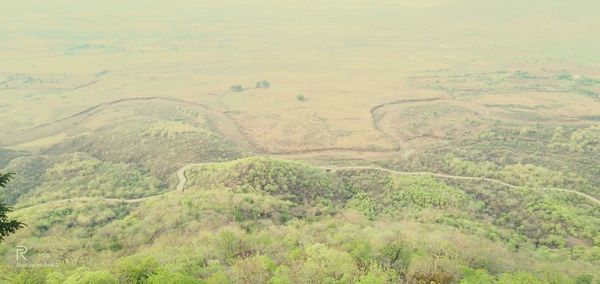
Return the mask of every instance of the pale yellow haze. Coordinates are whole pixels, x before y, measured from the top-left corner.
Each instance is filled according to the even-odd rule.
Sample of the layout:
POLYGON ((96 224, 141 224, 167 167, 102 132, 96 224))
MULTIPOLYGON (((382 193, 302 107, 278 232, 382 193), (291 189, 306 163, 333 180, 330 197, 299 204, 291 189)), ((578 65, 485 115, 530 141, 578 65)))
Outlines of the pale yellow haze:
MULTIPOLYGON (((137 1, 38 1, 3 1, 0 16, 0 129, 3 133, 29 129, 67 117, 97 104, 133 97, 168 97, 203 104, 216 111, 227 113, 257 150, 272 153, 310 149, 339 148, 391 149, 399 144, 407 154, 427 141, 411 144, 408 138, 411 126, 401 117, 386 114, 377 117, 380 129, 375 129, 371 109, 378 104, 406 99, 446 98, 447 94, 439 90, 418 88, 411 79, 430 72, 469 73, 540 69, 567 70, 573 74, 600 78, 600 29, 598 18, 600 1, 513 0, 493 1, 472 0, 406 1, 137 1), (251 87, 263 79, 270 82, 271 88, 229 93, 231 85, 251 87), (295 98, 299 95, 305 96, 304 102, 295 98)), ((441 105, 453 104, 465 109, 461 117, 444 118, 463 120, 483 113, 491 122, 503 115, 481 106, 513 99, 517 104, 552 105, 555 115, 593 115, 600 109, 597 102, 536 94, 529 96, 505 94, 500 97, 492 95, 435 102, 441 105)), ((70 135, 62 129, 53 135, 2 143, 6 146, 34 150, 52 145, 70 135)), ((125 112, 102 112, 95 119, 82 122, 81 131, 90 131, 107 123, 116 123, 125 112)), ((449 120, 431 126, 434 134, 450 124, 449 120)))

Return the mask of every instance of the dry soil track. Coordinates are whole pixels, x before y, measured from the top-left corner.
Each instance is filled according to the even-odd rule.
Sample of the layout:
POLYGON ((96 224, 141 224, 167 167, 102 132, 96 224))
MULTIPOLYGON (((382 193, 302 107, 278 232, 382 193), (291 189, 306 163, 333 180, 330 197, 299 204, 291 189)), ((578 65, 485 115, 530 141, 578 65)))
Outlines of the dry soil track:
POLYGON ((236 123, 224 113, 213 109, 203 104, 170 97, 134 97, 130 98, 125 98, 98 104, 74 114, 52 122, 36 126, 32 128, 7 134, 0 138, 0 146, 15 145, 39 139, 57 134, 81 123, 104 109, 123 103, 131 102, 154 101, 161 101, 188 105, 202 108, 204 113, 220 134, 243 149, 250 150, 254 149, 240 130, 236 123))
MULTIPOLYGON (((72 115, 56 121, 34 127, 30 129, 4 136, 0 145, 13 145, 35 140, 58 133, 73 125, 81 122, 105 108, 125 102, 144 101, 164 101, 196 106, 204 109, 204 113, 213 124, 218 132, 233 143, 242 148, 260 154, 277 156, 325 152, 330 151, 354 152, 361 153, 366 152, 389 153, 400 151, 399 147, 387 150, 381 149, 341 148, 337 147, 273 153, 261 153, 242 132, 236 122, 223 112, 211 108, 203 104, 170 97, 135 97, 116 100, 98 104, 72 115)), ((428 172, 405 172, 373 166, 322 166, 323 169, 336 170, 371 170, 382 171, 402 175, 426 175, 450 179, 484 181, 495 183, 514 189, 519 187, 496 179, 479 177, 459 176, 428 172)), ((380 129, 378 122, 381 118, 377 112, 385 106, 399 104, 424 102, 451 99, 447 97, 437 97, 422 99, 405 99, 380 104, 373 107, 370 111, 373 122, 373 127, 385 135, 385 132, 380 129)), ((187 180, 185 173, 191 167, 215 163, 192 163, 184 166, 178 170, 176 174, 179 180, 176 191, 184 191, 187 180)), ((556 188, 543 188, 540 190, 557 191, 579 195, 600 206, 600 200, 584 193, 573 190, 556 188)), ((116 202, 137 203, 163 194, 133 199, 98 198, 108 202, 116 202)), ((59 202, 81 200, 93 200, 93 197, 80 197, 49 202, 59 202)), ((22 209, 29 207, 17 208, 22 209)))
POLYGON ((134 97, 119 99, 98 104, 87 108, 81 111, 58 120, 40 125, 27 129, 12 132, 0 137, 0 146, 12 146, 44 138, 50 136, 58 134, 75 126, 90 118, 104 109, 120 104, 130 102, 157 101, 176 103, 201 108, 203 112, 213 124, 215 128, 222 136, 243 149, 257 154, 280 155, 297 155, 327 152, 386 153, 398 152, 402 147, 402 141, 397 141, 378 126, 380 118, 378 111, 383 108, 390 105, 411 103, 426 102, 449 99, 442 97, 419 99, 406 99, 383 103, 375 106, 370 110, 373 127, 385 137, 387 137, 395 141, 396 147, 388 148, 330 147, 300 150, 279 151, 275 152, 262 150, 250 139, 243 133, 241 127, 224 111, 217 110, 204 104, 172 97, 165 97, 151 96, 149 97, 134 97))
MULTIPOLYGON (((386 168, 371 166, 315 166, 321 169, 333 171, 344 170, 369 170, 387 172, 393 174, 411 176, 430 176, 449 179, 479 181, 495 183, 506 187, 510 189, 517 189, 520 187, 496 179, 488 178, 453 175, 439 173, 427 172, 410 172, 398 171, 386 168)), ((78 197, 51 201, 44 203, 15 208, 15 211, 36 207, 48 204, 71 202, 100 200, 106 202, 138 203, 163 196, 167 192, 156 195, 131 199, 108 198, 98 197, 78 197)), ((183 192, 187 183, 186 171, 191 168, 205 165, 218 164, 221 162, 208 162, 206 163, 194 163, 183 166, 176 172, 179 182, 175 191, 183 192)), ((578 195, 599 206, 600 206, 600 200, 581 192, 573 190, 558 188, 540 188, 537 190, 548 191, 555 191, 578 195)))
MULTIPOLYGON (((340 170, 370 170, 386 172, 399 175, 416 176, 430 176, 449 179, 480 181, 495 183, 506 187, 510 189, 516 189, 520 187, 497 179, 480 177, 463 176, 429 172, 412 172, 398 171, 386 168, 373 166, 315 166, 325 170, 335 171, 340 170)), ((179 178, 179 183, 177 187, 177 191, 183 191, 186 183, 188 182, 184 172, 193 167, 209 164, 216 164, 214 163, 198 163, 196 164, 189 164, 183 167, 176 173, 179 178)), ((558 188, 539 188, 539 190, 548 191, 556 191, 579 195, 600 206, 600 200, 581 192, 573 190, 558 188)))

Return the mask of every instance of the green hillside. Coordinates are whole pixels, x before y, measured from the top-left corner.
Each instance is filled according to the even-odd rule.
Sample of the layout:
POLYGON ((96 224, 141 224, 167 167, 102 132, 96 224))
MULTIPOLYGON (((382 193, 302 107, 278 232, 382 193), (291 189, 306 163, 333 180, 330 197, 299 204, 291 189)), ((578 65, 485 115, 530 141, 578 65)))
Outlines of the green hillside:
MULTIPOLYGON (((16 209, 14 215, 29 224, 1 245, 0 250, 4 255, 3 280, 15 283, 39 279, 53 283, 88 282, 162 283, 166 281, 197 283, 313 283, 323 281, 334 283, 438 282, 489 283, 574 283, 589 276, 598 277, 600 254, 600 216, 597 205, 565 193, 543 192, 530 188, 508 189, 492 183, 443 179, 427 176, 403 176, 372 170, 328 170, 301 163, 263 158, 249 158, 230 162, 199 165, 187 170, 189 182, 184 192, 164 192, 145 200, 128 203, 126 199, 94 197, 57 201, 16 209), (13 269, 12 247, 23 242, 38 252, 34 261, 49 263, 57 267, 34 270, 13 269), (42 251, 53 257, 44 260, 42 251)), ((80 155, 75 156, 50 168, 49 173, 95 164, 80 155)), ((48 181, 42 181, 41 191, 48 181)))

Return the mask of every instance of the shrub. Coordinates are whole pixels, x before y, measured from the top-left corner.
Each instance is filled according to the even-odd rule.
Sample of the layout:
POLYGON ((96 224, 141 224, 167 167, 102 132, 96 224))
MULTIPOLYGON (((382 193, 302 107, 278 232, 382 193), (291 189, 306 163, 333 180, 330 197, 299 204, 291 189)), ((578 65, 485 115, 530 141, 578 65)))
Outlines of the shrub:
POLYGON ((232 267, 231 273, 232 275, 232 279, 237 283, 256 283, 258 284, 263 283, 267 283, 271 276, 274 270, 275 266, 274 262, 270 258, 266 256, 253 256, 253 257, 237 260, 232 267))
POLYGON ((459 283, 462 284, 491 284, 495 283, 493 276, 490 275, 486 270, 482 269, 467 269, 459 283))
POLYGON ((122 260, 118 265, 118 269, 120 276, 120 282, 137 284, 138 283, 144 283, 158 271, 159 265, 155 259, 151 257, 139 258, 130 258, 122 260))
POLYGON ((244 91, 244 88, 240 85, 233 85, 230 87, 230 91, 235 92, 240 92, 244 91))
POLYGON ((78 270, 70 275, 64 282, 66 284, 86 284, 90 283, 97 284, 115 284, 119 282, 115 279, 113 275, 108 271, 82 271, 78 270))
POLYGON ((147 283, 152 284, 191 284, 202 283, 198 280, 194 279, 191 277, 178 272, 174 272, 166 270, 161 270, 153 275, 148 279, 147 283))
POLYGON ((265 89, 270 87, 270 83, 268 81, 264 80, 256 83, 256 88, 261 89, 265 89))

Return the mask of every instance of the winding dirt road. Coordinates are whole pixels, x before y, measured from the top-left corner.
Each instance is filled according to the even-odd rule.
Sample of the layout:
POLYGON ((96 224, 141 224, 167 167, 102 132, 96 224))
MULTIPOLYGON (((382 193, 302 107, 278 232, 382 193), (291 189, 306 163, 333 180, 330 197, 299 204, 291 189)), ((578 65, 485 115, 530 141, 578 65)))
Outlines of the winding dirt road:
POLYGON ((145 197, 131 199, 119 198, 94 197, 76 197, 65 199, 54 200, 42 203, 37 204, 33 204, 20 207, 15 207, 14 210, 16 212, 22 210, 41 206, 45 205, 63 203, 69 202, 90 201, 101 201, 111 203, 139 203, 147 200, 156 198, 165 194, 164 193, 154 195, 145 197))
POLYGON ((381 171, 399 175, 422 176, 431 176, 450 179, 463 180, 468 180, 485 181, 495 183, 514 189, 519 188, 517 186, 503 182, 502 181, 490 178, 473 177, 452 175, 438 173, 428 172, 410 172, 398 171, 386 168, 370 166, 325 166, 321 168, 332 170, 370 170, 381 171))
MULTIPOLYGON (((399 175, 424 176, 431 176, 450 179, 460 180, 464 180, 485 181, 495 183, 513 189, 519 188, 519 186, 513 185, 496 179, 490 178, 480 177, 460 176, 429 172, 406 172, 393 170, 386 168, 370 166, 325 166, 320 168, 335 170, 373 170, 386 172, 399 175)), ((540 188, 537 190, 552 191, 556 191, 574 194, 581 196, 598 205, 600 205, 600 201, 592 196, 586 194, 575 190, 566 189, 558 188, 540 188)))
POLYGON ((395 146, 394 149, 390 150, 396 151, 401 148, 405 148, 406 142, 393 136, 380 127, 379 123, 385 114, 380 113, 382 109, 388 106, 400 104, 412 103, 429 102, 452 99, 454 98, 450 97, 432 97, 434 98, 410 99, 403 99, 382 103, 372 107, 370 110, 371 117, 373 128, 382 134, 387 139, 393 142, 395 146))
POLYGON ((137 97, 125 98, 98 104, 74 114, 52 122, 39 125, 32 128, 6 134, 0 137, 0 146, 16 145, 54 135, 59 133, 81 123, 104 109, 120 104, 130 102, 156 101, 160 101, 181 104, 202 108, 202 112, 211 121, 215 128, 222 136, 243 149, 254 151, 255 149, 240 130, 237 124, 228 116, 222 112, 211 108, 203 104, 171 97, 154 97, 137 97))
MULTIPOLYGON (((243 134, 236 122, 223 112, 211 108, 203 104, 170 97, 131 97, 102 103, 88 108, 75 114, 53 122, 37 126, 30 129, 3 136, 0 145, 14 145, 38 139, 58 133, 81 122, 105 108, 124 102, 147 101, 155 100, 190 105, 202 108, 204 113, 213 124, 217 131, 226 138, 241 148, 261 154, 260 150, 243 134)), ((429 172, 405 172, 373 166, 319 166, 319 168, 331 170, 370 170, 381 171, 401 175, 409 175, 432 176, 449 179, 482 181, 495 183, 513 189, 520 187, 496 179, 481 177, 460 176, 429 172)), ((397 147, 389 149, 336 148, 337 147, 276 153, 261 153, 270 156, 275 156, 314 153, 332 151, 355 152, 360 154, 365 152, 390 153, 399 151, 404 141, 396 141, 397 147)), ((382 116, 378 112, 383 108, 390 105, 409 103, 426 102, 451 99, 447 97, 433 97, 435 98, 397 100, 377 105, 370 109, 373 127, 387 137, 392 137, 380 129, 379 122, 382 116)), ((163 194, 133 199, 104 198, 100 197, 83 197, 51 201, 43 204, 72 201, 101 200, 108 202, 114 202, 137 203, 163 195, 163 194)), ((196 163, 185 165, 176 172, 179 181, 175 191, 183 192, 187 183, 186 171, 192 167, 210 164, 216 164, 214 161, 207 163, 196 163)), ((540 190, 564 192, 581 196, 600 206, 600 200, 579 191, 557 188, 541 188, 540 190)), ((35 206, 30 206, 16 208, 19 210, 35 206)))
POLYGON ((180 168, 176 173, 177 176, 179 180, 178 184, 176 187, 176 191, 178 191, 182 192, 185 190, 185 186, 187 182, 186 171, 191 168, 193 167, 207 165, 211 165, 218 164, 221 162, 206 162, 202 163, 194 163, 186 165, 180 168))
MULTIPOLYGON (((386 172, 398 175, 413 176, 432 176, 442 178, 460 180, 482 181, 494 183, 504 186, 511 189, 516 189, 520 187, 497 179, 481 177, 476 177, 452 175, 432 172, 412 172, 398 171, 386 168, 373 166, 314 166, 326 170, 334 171, 341 170, 370 170, 386 172)), ((177 175, 179 178, 179 183, 177 187, 177 191, 183 191, 186 183, 188 182, 184 172, 193 167, 209 164, 216 164, 214 163, 197 163, 187 165, 178 170, 177 175)), ((579 195, 600 206, 600 200, 581 192, 573 190, 558 188, 540 188, 537 190, 550 191, 556 191, 579 195)))
POLYGON ((380 129, 379 124, 381 117, 378 113, 380 109, 381 109, 387 106, 399 104, 413 103, 424 102, 428 102, 453 99, 452 97, 432 97, 434 98, 412 99, 404 99, 387 102, 379 104, 371 108, 370 111, 371 116, 374 129, 380 129))
MULTIPOLYGON (((380 171, 398 175, 413 176, 430 176, 449 179, 462 180, 482 181, 494 183, 504 186, 511 189, 516 189, 520 187, 493 178, 462 176, 430 172, 412 172, 398 171, 386 168, 373 166, 314 166, 321 169, 332 171, 355 170, 367 170, 380 171)), ((51 201, 39 204, 35 204, 22 207, 16 207, 15 212, 26 209, 49 204, 69 202, 102 200, 100 201, 115 203, 119 202, 128 203, 138 203, 165 195, 170 192, 164 192, 156 195, 132 199, 109 198, 97 197, 78 197, 51 201)), ((187 182, 186 171, 194 167, 218 164, 222 162, 207 162, 205 163, 194 163, 183 166, 176 172, 179 182, 175 190, 179 192, 184 192, 187 182)), ((573 190, 558 188, 540 188, 537 190, 548 191, 555 191, 578 195, 599 206, 600 206, 600 200, 581 192, 573 190)))
POLYGON ((391 148, 382 148, 338 147, 332 147, 298 150, 293 150, 273 152, 263 150, 244 134, 241 128, 236 121, 229 116, 228 112, 214 109, 204 104, 172 97, 147 96, 149 97, 136 97, 124 98, 97 104, 71 115, 65 117, 61 119, 46 123, 27 129, 7 133, 0 138, 0 146, 12 146, 33 141, 58 134, 79 124, 105 109, 120 104, 131 102, 160 101, 186 105, 201 108, 203 113, 214 126, 215 130, 228 140, 243 149, 257 154, 278 155, 298 155, 329 152, 341 152, 348 153, 352 152, 359 155, 363 153, 392 153, 400 151, 403 145, 403 141, 399 141, 380 128, 379 123, 380 118, 379 110, 387 106, 399 104, 425 102, 449 99, 445 97, 441 97, 418 99, 405 99, 382 103, 375 106, 370 109, 371 117, 374 129, 378 131, 385 137, 393 140, 395 146, 391 148))

